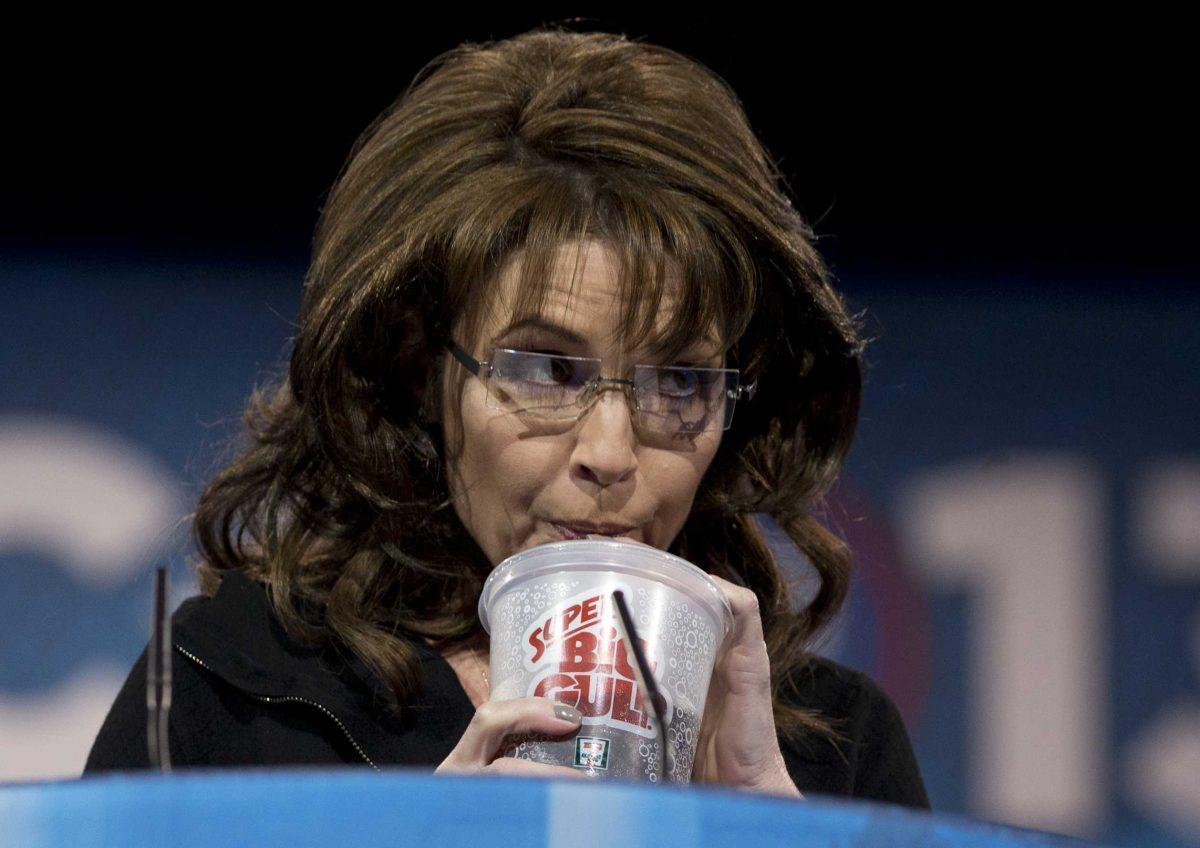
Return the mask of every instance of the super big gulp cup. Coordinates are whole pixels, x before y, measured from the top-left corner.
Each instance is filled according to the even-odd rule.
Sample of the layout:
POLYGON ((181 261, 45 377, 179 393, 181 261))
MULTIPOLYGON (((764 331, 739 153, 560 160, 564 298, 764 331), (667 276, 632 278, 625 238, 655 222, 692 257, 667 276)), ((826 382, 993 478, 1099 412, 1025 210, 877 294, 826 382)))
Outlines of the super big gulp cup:
POLYGON ((479 600, 479 618, 491 637, 490 665, 491 701, 541 695, 572 706, 583 714, 581 729, 572 737, 527 736, 505 751, 506 756, 571 767, 599 776, 657 782, 660 772, 667 783, 689 783, 711 673, 719 651, 732 626, 732 610, 714 579, 688 561, 646 545, 607 540, 572 540, 536 546, 503 560, 488 577, 479 600), (650 699, 636 681, 634 653, 624 643, 612 592, 622 590, 666 708, 664 715, 670 755, 663 761, 659 731, 650 699))

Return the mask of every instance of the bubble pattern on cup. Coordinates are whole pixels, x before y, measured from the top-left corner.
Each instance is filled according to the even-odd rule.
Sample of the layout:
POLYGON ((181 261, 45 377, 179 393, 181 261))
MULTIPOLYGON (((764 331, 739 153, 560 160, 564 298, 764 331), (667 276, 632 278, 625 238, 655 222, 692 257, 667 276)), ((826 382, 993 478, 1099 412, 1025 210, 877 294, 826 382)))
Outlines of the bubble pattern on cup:
MULTIPOLYGON (((614 589, 623 589, 641 639, 646 643, 655 678, 670 707, 667 732, 674 768, 664 775, 667 782, 688 783, 703 715, 696 706, 704 704, 719 636, 718 624, 695 602, 662 584, 629 574, 573 572, 546 577, 509 590, 495 600, 489 612, 492 641, 491 672, 493 701, 533 695, 539 682, 558 670, 554 663, 534 667, 530 662, 531 645, 527 635, 540 624, 559 620, 568 604, 586 595, 609 597, 614 589)), ((506 755, 546 763, 569 766, 598 775, 657 782, 661 753, 657 732, 616 720, 618 695, 635 690, 634 704, 648 710, 648 701, 636 692, 636 685, 619 680, 612 688, 614 704, 606 714, 590 715, 588 708, 604 702, 597 677, 588 680, 592 700, 586 704, 571 701, 575 692, 552 692, 554 698, 581 708, 586 716, 579 732, 563 738, 540 735, 525 736, 505 750, 506 755)), ((597 628, 611 627, 616 610, 606 610, 597 628)))
POLYGON ((537 583, 529 587, 510 589, 492 611, 492 646, 490 676, 492 683, 492 700, 506 700, 523 697, 524 693, 512 694, 505 687, 505 683, 519 683, 519 677, 522 673, 522 634, 529 622, 534 620, 542 611, 551 608, 566 598, 580 591, 581 584, 579 579, 559 579, 537 583), (498 657, 496 649, 500 645, 508 646, 503 655, 498 657))

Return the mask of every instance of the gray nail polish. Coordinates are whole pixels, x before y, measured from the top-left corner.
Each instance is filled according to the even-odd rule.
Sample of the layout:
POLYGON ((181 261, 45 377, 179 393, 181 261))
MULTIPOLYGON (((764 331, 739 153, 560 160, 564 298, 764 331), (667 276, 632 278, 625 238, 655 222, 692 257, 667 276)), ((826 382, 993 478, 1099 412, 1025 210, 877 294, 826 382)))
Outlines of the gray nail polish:
POLYGON ((582 716, 580 711, 568 705, 559 703, 554 706, 553 710, 556 717, 562 720, 574 723, 580 723, 582 716))

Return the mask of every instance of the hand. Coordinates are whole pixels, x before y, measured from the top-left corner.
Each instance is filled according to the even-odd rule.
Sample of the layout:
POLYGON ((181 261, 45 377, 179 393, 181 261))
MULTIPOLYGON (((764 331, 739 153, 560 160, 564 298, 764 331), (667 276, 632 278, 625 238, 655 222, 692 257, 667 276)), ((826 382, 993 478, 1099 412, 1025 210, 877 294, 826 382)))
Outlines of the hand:
POLYGON ((505 774, 538 777, 566 777, 588 780, 588 774, 571 768, 499 756, 506 737, 512 734, 541 734, 560 736, 576 732, 581 725, 581 715, 573 708, 543 697, 527 697, 503 701, 487 701, 480 705, 460 740, 452 752, 435 770, 435 774, 468 773, 505 774))
POLYGON ((773 714, 769 657, 764 639, 757 597, 753 592, 714 575, 710 575, 723 590, 733 610, 734 622, 728 645, 714 669, 705 705, 692 776, 693 782, 707 782, 798 798, 803 797, 789 776, 778 742, 773 714))

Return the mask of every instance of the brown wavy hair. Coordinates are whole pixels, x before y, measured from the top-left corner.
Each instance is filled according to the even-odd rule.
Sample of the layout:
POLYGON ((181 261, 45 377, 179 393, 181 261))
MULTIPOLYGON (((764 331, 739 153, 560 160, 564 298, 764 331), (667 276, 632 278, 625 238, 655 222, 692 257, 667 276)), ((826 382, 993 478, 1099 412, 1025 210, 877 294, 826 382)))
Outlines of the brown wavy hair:
MULTIPOLYGON (((815 235, 789 201, 780 172, 750 128, 736 96, 715 73, 675 51, 613 35, 542 29, 500 42, 462 45, 435 59, 359 137, 321 212, 286 379, 253 393, 245 414, 248 444, 211 482, 200 499, 194 522, 202 590, 214 593, 224 571, 241 570, 267 584, 279 620, 294 637, 351 651, 389 682, 403 710, 420 690, 419 662, 408 639, 427 638, 443 650, 486 643, 474 608, 491 565, 453 510, 446 476, 462 440, 448 445, 442 382, 448 334, 471 349, 503 264, 521 252, 520 312, 536 313, 544 302, 554 250, 575 239, 598 236, 613 246, 621 260, 620 330, 664 356, 679 352, 703 330, 716 327, 729 360, 758 386, 754 400, 740 403, 671 551, 757 593, 771 662, 777 727, 787 736, 830 727, 793 697, 810 638, 842 606, 851 569, 848 547, 812 515, 838 474, 852 440, 859 410, 863 342, 814 245, 815 235), (821 579, 814 598, 800 610, 754 515, 768 513, 805 555, 821 579), (669 260, 683 274, 677 322, 654 330, 669 260)), ((460 392, 468 375, 457 367, 446 384, 460 392)))

